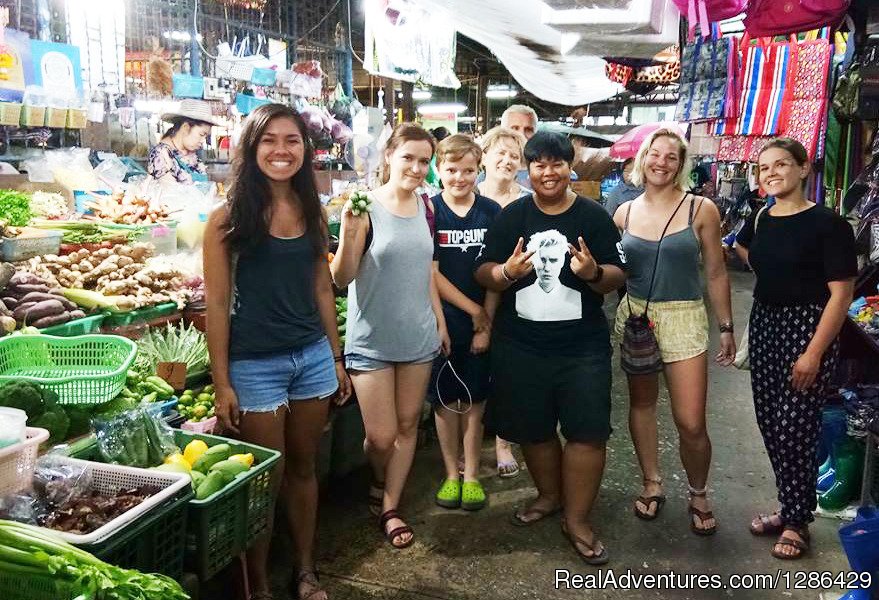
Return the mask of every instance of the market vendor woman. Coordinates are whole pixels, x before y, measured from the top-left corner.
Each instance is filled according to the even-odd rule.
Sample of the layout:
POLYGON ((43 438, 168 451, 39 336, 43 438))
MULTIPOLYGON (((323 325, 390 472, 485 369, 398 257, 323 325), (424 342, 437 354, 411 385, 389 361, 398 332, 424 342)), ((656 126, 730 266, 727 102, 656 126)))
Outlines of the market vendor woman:
POLYGON ((212 115, 209 103, 198 100, 183 100, 178 111, 162 114, 162 120, 171 123, 171 127, 163 136, 160 142, 151 149, 148 159, 148 172, 150 176, 163 183, 172 183, 191 184, 208 181, 205 165, 198 157, 196 153, 203 145, 213 126, 219 124, 212 115))

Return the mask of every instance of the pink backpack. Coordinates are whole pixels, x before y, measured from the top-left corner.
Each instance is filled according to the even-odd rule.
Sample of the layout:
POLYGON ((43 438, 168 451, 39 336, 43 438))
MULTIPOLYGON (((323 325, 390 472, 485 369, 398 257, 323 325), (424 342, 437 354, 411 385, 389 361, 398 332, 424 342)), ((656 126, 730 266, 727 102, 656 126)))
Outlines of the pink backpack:
POLYGON ((751 37, 766 37, 796 33, 838 25, 845 16, 851 0, 749 0, 744 25, 751 37))
POLYGON ((696 23, 700 25, 702 37, 707 37, 711 34, 710 23, 725 20, 739 15, 745 11, 748 0, 672 0, 682 15, 687 18, 689 29, 689 38, 692 39, 695 31, 696 23))

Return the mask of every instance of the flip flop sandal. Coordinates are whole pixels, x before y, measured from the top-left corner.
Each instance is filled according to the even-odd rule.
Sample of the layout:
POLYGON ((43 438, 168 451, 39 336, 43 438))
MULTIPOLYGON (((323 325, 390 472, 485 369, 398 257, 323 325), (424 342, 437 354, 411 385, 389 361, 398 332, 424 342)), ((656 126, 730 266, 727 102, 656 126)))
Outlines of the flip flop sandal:
POLYGON ((368 506, 370 513, 376 516, 380 515, 383 503, 384 487, 385 486, 384 482, 378 482, 374 480, 370 483, 370 488, 368 494, 368 506), (380 492, 377 495, 372 492, 377 490, 380 492))
POLYGON ((637 518, 647 521, 655 520, 659 515, 661 509, 666 501, 666 495, 655 495, 653 496, 638 496, 633 506, 633 512, 637 518), (647 510, 649 510, 652 503, 657 504, 652 515, 647 510), (646 511, 639 508, 639 503, 643 504, 646 508, 646 511))
POLYGON ((584 563, 594 566, 606 565, 609 561, 609 555, 605 546, 601 543, 601 551, 595 554, 595 546, 601 542, 593 535, 593 542, 591 545, 581 538, 569 532, 563 523, 561 530, 572 546, 575 552, 581 559, 584 563), (580 550, 580 545, 584 546, 594 553, 591 555, 586 555, 580 550))
POLYGON ((550 510, 534 507, 529 507, 522 510, 518 509, 511 515, 510 520, 513 525, 519 527, 525 527, 530 526, 546 518, 554 515, 560 513, 562 509, 560 505, 550 510), (538 515, 536 519, 527 519, 522 518, 530 514, 534 514, 538 515))
POLYGON ((484 508, 486 504, 486 495, 482 486, 479 482, 471 482, 465 481, 462 486, 461 491, 461 499, 460 506, 463 510, 474 511, 484 508))
POLYGON ((326 597, 326 591, 321 588, 317 572, 310 570, 300 572, 296 580, 295 585, 296 589, 291 591, 291 595, 301 600, 315 600, 321 594, 326 597), (302 597, 299 593, 299 586, 304 583, 312 587, 312 591, 302 597))
POLYGON ((439 506, 448 509, 456 509, 461 507, 462 503, 462 485, 460 479, 446 479, 435 495, 435 503, 439 506))
POLYGON ((498 476, 503 479, 512 478, 518 476, 520 472, 520 467, 517 461, 513 460, 514 461, 506 461, 498 463, 497 468, 498 476))
POLYGON ((801 558, 810 550, 810 535, 807 529, 801 529, 794 527, 786 526, 781 535, 776 542, 771 551, 771 555, 777 559, 786 560, 796 560, 801 558), (789 546, 797 549, 796 553, 789 555, 776 550, 776 546, 789 546), (784 537, 783 534, 787 529, 796 533, 802 538, 802 541, 796 539, 784 537))
POLYGON ((414 541, 414 530, 408 525, 404 525, 393 529, 389 532, 385 530, 386 524, 391 520, 396 519, 403 520, 397 510, 391 509, 382 514, 380 518, 379 527, 389 544, 395 549, 401 550, 411 546, 414 541), (398 537, 408 533, 413 535, 408 541, 395 544, 394 541, 398 537))
MULTIPOLYGON (((688 518, 691 531, 697 535, 704 536, 710 536, 716 533, 717 529, 716 520, 712 511, 702 511, 688 503, 688 518), (714 519, 715 525, 708 528, 697 526, 693 519, 694 514, 699 520, 701 525, 707 521, 714 519)), ((690 486, 689 492, 690 497, 707 497, 707 488, 698 491, 690 486)))
POLYGON ((763 514, 758 514, 749 525, 749 530, 752 535, 759 536, 778 535, 782 533, 784 529, 784 523, 773 523, 772 518, 780 514, 776 512, 769 515, 763 514), (760 529, 754 527, 754 520, 759 520, 760 524, 760 529))

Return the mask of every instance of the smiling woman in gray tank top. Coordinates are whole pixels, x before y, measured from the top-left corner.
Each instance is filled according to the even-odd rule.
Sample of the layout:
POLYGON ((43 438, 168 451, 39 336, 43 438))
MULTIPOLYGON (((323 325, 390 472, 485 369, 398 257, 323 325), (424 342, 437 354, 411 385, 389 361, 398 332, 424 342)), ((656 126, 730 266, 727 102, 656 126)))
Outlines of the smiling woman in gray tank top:
POLYGON ((416 192, 424 180, 434 149, 434 141, 429 133, 415 124, 405 123, 395 128, 385 150, 386 182, 370 194, 372 204, 370 214, 355 216, 348 205, 343 212, 339 248, 331 267, 334 281, 339 288, 349 287, 349 300, 346 345, 346 361, 362 412, 366 434, 366 449, 373 471, 373 480, 369 494, 370 509, 380 517, 380 526, 387 540, 394 548, 401 549, 412 545, 414 532, 403 520, 397 510, 414 457, 419 419, 433 360, 442 348, 448 355, 449 342, 439 296, 433 277, 433 237, 426 217, 430 206, 416 192))
MULTIPOLYGON (((659 129, 645 140, 636 156, 632 179, 635 185, 644 185, 644 194, 622 205, 615 213, 614 220, 623 233, 621 242, 628 264, 628 293, 619 304, 615 330, 621 335, 629 315, 641 316, 646 311, 658 344, 680 442, 680 453, 689 483, 689 526, 696 535, 710 535, 716 531, 716 522, 707 499, 707 482, 711 456, 711 445, 706 426, 708 322, 700 277, 700 260, 704 262, 708 291, 721 333, 721 349, 715 360, 722 365, 731 364, 735 354, 730 302, 730 288, 721 245, 719 212, 711 200, 687 193, 689 174, 686 142, 675 129, 659 129)), ((630 398, 629 426, 643 475, 643 488, 634 505, 635 516, 646 520, 654 519, 665 502, 658 462, 656 407, 659 390, 658 373, 628 375, 630 398)))

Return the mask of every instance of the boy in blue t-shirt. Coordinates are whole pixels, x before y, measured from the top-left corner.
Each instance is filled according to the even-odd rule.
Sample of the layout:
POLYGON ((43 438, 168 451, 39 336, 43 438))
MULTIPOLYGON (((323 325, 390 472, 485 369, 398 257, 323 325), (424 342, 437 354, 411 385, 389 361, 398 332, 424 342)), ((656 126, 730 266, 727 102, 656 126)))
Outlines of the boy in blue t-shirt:
POLYGON ((489 365, 487 352, 490 338, 491 321, 484 308, 486 291, 476 282, 473 274, 475 262, 482 249, 485 232, 501 211, 501 205, 474 192, 482 152, 480 147, 469 136, 458 134, 444 139, 438 146, 435 156, 444 191, 432 199, 435 213, 435 243, 434 264, 437 271, 437 282, 452 347, 448 365, 442 357, 432 383, 437 431, 447 477, 436 495, 436 504, 446 508, 481 509, 486 503, 485 493, 477 478, 483 431, 482 421, 484 406, 489 390, 489 365), (463 439, 464 470, 463 483, 458 477, 458 458, 463 439))

